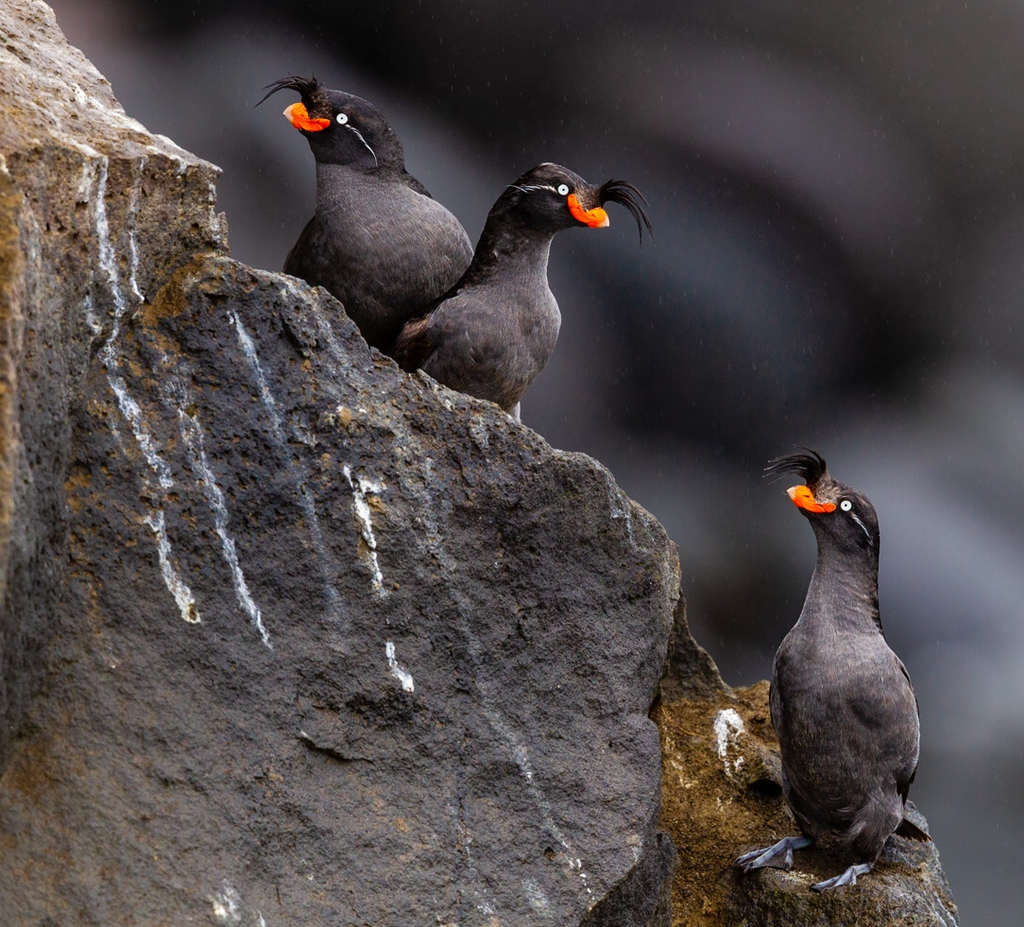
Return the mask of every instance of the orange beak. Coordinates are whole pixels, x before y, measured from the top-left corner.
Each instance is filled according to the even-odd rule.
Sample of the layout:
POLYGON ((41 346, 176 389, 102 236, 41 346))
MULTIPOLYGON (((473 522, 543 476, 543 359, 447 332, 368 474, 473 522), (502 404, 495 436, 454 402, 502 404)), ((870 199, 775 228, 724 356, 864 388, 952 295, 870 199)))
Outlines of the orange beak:
POLYGON ((580 204, 576 194, 570 194, 567 199, 567 205, 572 216, 580 222, 589 227, 596 228, 608 227, 610 223, 606 211, 600 206, 585 211, 580 204))
POLYGON ((817 502, 811 489, 805 485, 798 485, 788 489, 787 493, 796 506, 808 512, 819 513, 828 513, 836 510, 836 504, 829 502, 821 503, 817 502))
POLYGON ((301 101, 292 104, 285 109, 284 114, 296 129, 311 132, 319 132, 331 124, 331 120, 324 118, 310 118, 305 105, 301 101))

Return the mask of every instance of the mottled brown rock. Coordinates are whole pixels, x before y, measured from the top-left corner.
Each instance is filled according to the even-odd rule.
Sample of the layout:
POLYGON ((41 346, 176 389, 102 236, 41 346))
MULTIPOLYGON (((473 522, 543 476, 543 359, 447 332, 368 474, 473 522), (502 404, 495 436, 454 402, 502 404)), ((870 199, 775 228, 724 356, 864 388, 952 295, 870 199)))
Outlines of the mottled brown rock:
POLYGON ((67 544, 64 487, 71 441, 69 414, 84 375, 117 314, 133 312, 140 299, 187 252, 225 248, 221 222, 213 210, 216 169, 159 137, 152 136, 122 112, 105 81, 77 50, 66 44, 47 5, 23 1, 0 6, 0 600, 0 765, 9 757, 28 704, 46 669, 41 651, 50 634, 63 580, 67 544), (147 261, 132 262, 144 241, 147 261), (116 292, 110 286, 112 272, 119 278, 116 292))
MULTIPOLYGON (((829 843, 795 853, 793 870, 762 869, 745 875, 732 863, 741 852, 799 832, 781 793, 781 766, 768 708, 768 682, 734 691, 723 685, 714 698, 665 699, 655 712, 663 747, 662 826, 673 836, 680 857, 673 887, 673 924, 695 927, 741 924, 753 927, 776 925, 815 925, 955 927, 958 912, 941 869, 935 844, 891 836, 873 872, 852 886, 822 893, 811 892, 809 886, 842 870, 848 862, 841 849, 829 843)), ((927 830, 925 819, 909 804, 914 822, 927 830)))

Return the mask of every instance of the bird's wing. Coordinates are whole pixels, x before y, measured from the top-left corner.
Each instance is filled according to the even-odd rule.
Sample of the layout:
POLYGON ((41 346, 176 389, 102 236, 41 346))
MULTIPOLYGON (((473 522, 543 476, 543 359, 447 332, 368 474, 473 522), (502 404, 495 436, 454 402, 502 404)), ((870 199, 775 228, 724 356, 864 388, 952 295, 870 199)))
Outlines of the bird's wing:
POLYGON ((510 372, 509 355, 511 334, 491 302, 480 299, 480 294, 471 286, 455 292, 428 315, 406 324, 397 341, 392 355, 405 370, 422 369, 439 382, 460 392, 495 402, 508 411, 512 409, 528 384, 510 372))
POLYGON ((433 197, 422 183, 415 177, 407 172, 403 172, 403 178, 408 186, 410 188, 416 192, 433 200, 433 197))
POLYGON ((794 738, 808 747, 813 743, 820 747, 842 745, 842 750, 891 771, 901 792, 907 788, 916 766, 919 734, 916 699, 904 666, 887 645, 849 654, 842 662, 844 679, 840 682, 824 667, 818 667, 817 676, 805 659, 795 659, 793 649, 784 642, 776 656, 770 699, 772 721, 781 739, 794 738), (786 703, 794 700, 800 703, 800 712, 786 703))
POLYGON ((432 312, 423 316, 409 320, 403 327, 389 353, 402 369, 410 373, 422 368, 435 349, 434 333, 431 327, 432 312))
POLYGON ((409 319, 398 334, 393 345, 386 353, 394 359, 404 371, 411 372, 424 368, 428 360, 441 343, 446 340, 447 329, 450 328, 452 311, 445 311, 446 304, 460 296, 464 287, 463 281, 459 280, 445 293, 424 307, 422 314, 409 319))
MULTIPOLYGON (((904 774, 897 777, 897 787, 905 805, 908 798, 910 785, 914 782, 918 765, 915 761, 908 775, 904 774)), ((914 699, 915 713, 919 716, 919 703, 909 674, 902 660, 893 654, 901 674, 914 699)), ((905 821, 909 828, 919 834, 925 833, 911 823, 905 821)), ((902 835, 918 839, 923 839, 914 833, 909 832, 902 835)), ((925 834, 926 840, 931 838, 925 834)))
POLYGON ((908 818, 904 817, 896 829, 895 833, 901 836, 916 840, 922 842, 930 842, 932 839, 929 834, 912 822, 908 818))
POLYGON ((507 409, 515 405, 526 386, 517 375, 516 365, 510 362, 514 349, 513 337, 500 307, 473 287, 468 287, 438 307, 433 320, 436 333, 435 350, 424 367, 429 374, 452 388, 496 403, 507 409))

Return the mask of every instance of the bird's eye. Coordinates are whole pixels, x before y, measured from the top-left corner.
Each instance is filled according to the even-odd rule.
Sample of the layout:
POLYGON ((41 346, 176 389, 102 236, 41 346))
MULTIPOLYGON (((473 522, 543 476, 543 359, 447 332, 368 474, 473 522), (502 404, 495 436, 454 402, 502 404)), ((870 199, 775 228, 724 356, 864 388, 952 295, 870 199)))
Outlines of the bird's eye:
POLYGON ((840 509, 845 512, 851 511, 852 507, 852 502, 849 500, 843 500, 840 504, 840 509))
POLYGON ((570 191, 569 185, 562 183, 557 188, 557 193, 562 196, 567 196, 570 191))
POLYGON ((338 113, 336 117, 337 124, 343 125, 347 124, 350 118, 344 113, 338 113))

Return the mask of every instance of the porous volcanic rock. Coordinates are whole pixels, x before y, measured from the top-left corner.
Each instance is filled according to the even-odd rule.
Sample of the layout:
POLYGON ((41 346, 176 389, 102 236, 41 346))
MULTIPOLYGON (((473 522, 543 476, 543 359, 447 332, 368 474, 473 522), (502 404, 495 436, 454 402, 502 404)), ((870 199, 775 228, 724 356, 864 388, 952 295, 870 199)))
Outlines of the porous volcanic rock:
POLYGON ((675 550, 657 521, 623 495, 606 469, 583 455, 560 453, 496 408, 404 374, 365 344, 334 298, 287 277, 246 268, 227 257, 224 222, 214 211, 215 169, 126 117, 102 77, 65 41, 44 4, 15 0, 0 8, 0 376, 0 559, 3 689, 0 704, 0 920, 5 924, 485 925, 668 924, 667 888, 675 850, 658 828, 660 768, 659 733, 648 716, 666 655, 679 583, 675 550))

